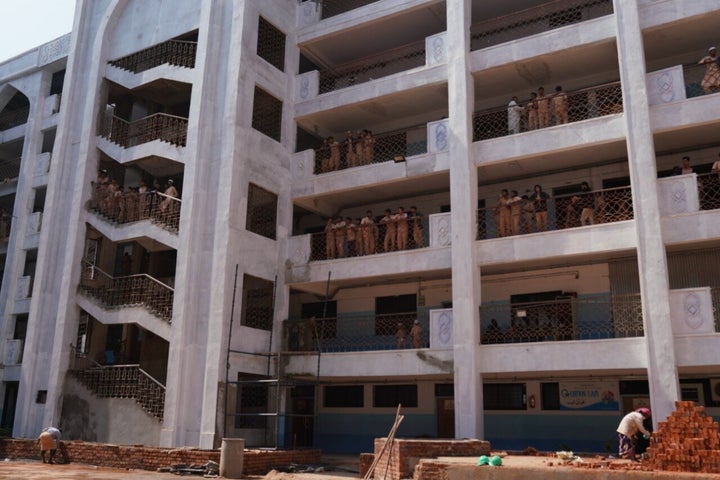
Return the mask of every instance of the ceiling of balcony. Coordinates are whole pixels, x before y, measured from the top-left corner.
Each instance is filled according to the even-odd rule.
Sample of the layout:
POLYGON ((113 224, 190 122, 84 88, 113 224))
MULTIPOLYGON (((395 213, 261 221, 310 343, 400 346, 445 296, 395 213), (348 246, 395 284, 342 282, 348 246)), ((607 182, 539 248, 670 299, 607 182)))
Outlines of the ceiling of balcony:
MULTIPOLYGON (((421 40, 426 37, 446 30, 446 3, 442 1, 427 2, 419 8, 411 9, 376 20, 369 18, 366 23, 354 22, 353 27, 319 37, 300 46, 302 52, 320 68, 336 67, 384 51, 421 40)), ((547 2, 549 0, 472 0, 472 23, 499 17, 547 2)))
POLYGON ((718 33, 718 25, 720 25, 720 9, 697 17, 693 17, 682 21, 674 22, 650 29, 646 29, 643 33, 643 39, 648 72, 679 64, 695 63, 707 54, 708 47, 713 46, 720 48, 720 39, 718 33))
POLYGON ((447 117, 448 107, 447 86, 443 84, 428 85, 395 93, 390 95, 374 98, 367 101, 347 104, 331 109, 324 110, 317 113, 296 119, 298 124, 307 131, 314 132, 323 137, 331 135, 337 136, 349 130, 355 131, 363 129, 370 129, 376 134, 423 124, 447 117))

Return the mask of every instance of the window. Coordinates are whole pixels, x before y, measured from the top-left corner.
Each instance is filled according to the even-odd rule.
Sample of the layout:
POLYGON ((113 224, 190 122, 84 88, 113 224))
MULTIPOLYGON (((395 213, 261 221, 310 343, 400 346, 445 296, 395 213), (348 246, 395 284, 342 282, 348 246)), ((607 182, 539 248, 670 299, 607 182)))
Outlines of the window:
POLYGON ((259 16, 258 34, 257 55, 262 58, 281 71, 284 71, 285 43, 286 35, 263 18, 259 16))
POLYGON ((415 294, 407 294, 403 295, 380 297, 376 297, 375 314, 375 335, 395 335, 398 327, 398 323, 402 323, 409 332, 417 315, 417 299, 415 294))
POLYGON ((281 141, 282 102, 263 90, 256 86, 254 96, 252 122, 252 128, 260 132, 277 141, 281 141))
POLYGON ((510 384, 483 384, 484 410, 526 410, 526 405, 525 399, 526 397, 526 385, 523 383, 514 383, 510 384))
MULTIPOLYGON (((248 428, 261 429, 266 427, 266 419, 262 416, 253 414, 267 413, 268 395, 269 385, 246 383, 238 383, 237 394, 237 406, 235 420, 235 428, 248 428)), ((249 379, 238 376, 238 382, 249 379)))
POLYGON ((388 407, 396 408, 399 405, 405 408, 416 408, 418 405, 417 385, 378 385, 373 387, 373 407, 379 408, 388 407))
POLYGON ((63 70, 53 73, 51 80, 49 95, 61 94, 63 89, 65 75, 66 71, 63 68, 63 70))
POLYGON ((269 281, 248 275, 244 275, 243 280, 243 289, 242 320, 241 324, 248 327, 271 331, 273 322, 274 300, 274 283, 269 281))
POLYGON ((364 385, 354 385, 350 386, 324 386, 324 399, 323 406, 329 408, 362 408, 364 405, 364 385))
POLYGON ((247 216, 246 229, 250 231, 274 240, 276 239, 277 209, 277 195, 250 183, 248 193, 247 216))

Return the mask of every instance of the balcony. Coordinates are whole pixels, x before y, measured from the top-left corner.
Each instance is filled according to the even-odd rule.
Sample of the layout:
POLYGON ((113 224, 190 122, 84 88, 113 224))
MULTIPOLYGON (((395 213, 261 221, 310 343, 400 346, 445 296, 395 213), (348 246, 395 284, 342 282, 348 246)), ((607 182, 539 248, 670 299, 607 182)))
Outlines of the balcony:
POLYGON ((0 112, 0 131, 7 130, 17 126, 25 124, 27 122, 30 110, 30 106, 26 106, 13 110, 7 110, 0 112))
POLYGON ((127 148, 157 140, 169 143, 175 146, 186 146, 187 138, 188 119, 163 113, 157 113, 132 122, 110 114, 102 114, 99 124, 99 135, 108 140, 122 147, 127 148))
POLYGON ((409 333, 414 321, 418 316, 417 312, 382 315, 359 313, 348 313, 339 315, 335 318, 292 320, 285 321, 283 325, 283 332, 286 350, 297 352, 315 352, 319 351, 323 353, 336 352, 371 351, 404 349, 409 348, 427 348, 427 334, 423 335, 416 345, 421 345, 414 347, 409 333), (398 324, 402 324, 405 330, 405 334, 402 338, 398 337, 398 324))
POLYGON ((589 191, 580 195, 576 193, 556 196, 547 200, 547 210, 540 206, 538 210, 531 199, 524 199, 508 204, 478 210, 478 240, 512 236, 543 231, 568 229, 583 226, 619 222, 634 219, 631 190, 630 186, 589 191))
POLYGON ((402 130, 384 133, 373 137, 372 132, 366 130, 348 138, 342 139, 326 139, 324 143, 315 150, 314 173, 319 174, 361 166, 392 161, 403 161, 408 157, 427 153, 428 149, 427 140, 427 125, 421 125, 402 130))
POLYGON ((560 28, 569 25, 612 14, 613 9, 611 0, 556 0, 534 7, 477 23, 471 26, 471 50, 477 50, 560 28))
POLYGON ((164 410, 165 386, 152 377, 137 365, 122 365, 102 366, 98 365, 85 370, 71 370, 70 373, 97 396, 105 398, 134 398, 144 411, 159 421, 163 420, 164 410))
POLYGON ((21 165, 21 156, 13 159, 0 161, 0 184, 11 182, 17 180, 19 176, 21 165))
POLYGON ((495 302, 482 305, 480 309, 481 323, 481 344, 544 342, 636 337, 644 336, 640 295, 620 295, 600 294, 581 298, 570 296, 552 301, 525 303, 495 302))
POLYGON ((321 19, 325 19, 365 6, 376 2, 379 0, 323 0, 323 1, 315 3, 320 5, 321 11, 321 19))
POLYGON ((100 216, 106 221, 116 224, 125 224, 148 220, 177 235, 179 230, 180 212, 182 203, 180 199, 158 192, 151 192, 139 193, 133 190, 126 192, 118 191, 111 194, 108 190, 106 185, 100 185, 93 182, 92 186, 93 196, 88 205, 89 210, 100 216))
POLYGON ((553 108, 554 93, 550 92, 546 95, 548 99, 547 115, 543 116, 542 111, 535 102, 521 102, 521 108, 517 113, 516 121, 510 116, 508 106, 497 107, 477 112, 473 116, 473 141, 479 141, 524 132, 531 131, 551 126, 580 121, 619 113, 623 113, 623 102, 620 82, 615 82, 566 93, 567 102, 565 107, 561 106, 557 109, 553 108))
POLYGON ((174 292, 173 288, 146 274, 140 274, 117 277, 111 276, 94 265, 82 262, 82 274, 79 287, 79 293, 96 300, 105 307, 113 309, 138 306, 142 306, 155 316, 168 323, 172 322, 172 315, 174 292))
POLYGON ((422 66, 426 65, 426 41, 422 40, 352 62, 319 72, 319 94, 325 93, 371 81, 422 66))
POLYGON ((197 48, 197 42, 174 40, 170 40, 109 62, 110 65, 135 73, 139 73, 156 67, 165 64, 188 68, 194 68, 197 48))

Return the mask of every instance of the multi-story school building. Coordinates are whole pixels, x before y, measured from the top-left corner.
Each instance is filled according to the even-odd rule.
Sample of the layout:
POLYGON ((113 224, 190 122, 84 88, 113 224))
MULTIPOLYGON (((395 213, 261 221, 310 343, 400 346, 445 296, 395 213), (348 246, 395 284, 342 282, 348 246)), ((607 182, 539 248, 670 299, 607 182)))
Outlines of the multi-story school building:
POLYGON ((72 33, 0 64, 0 402, 3 433, 34 438, 43 426, 61 425, 64 437, 115 443, 214 448, 225 437, 244 437, 248 446, 285 448, 315 446, 329 452, 370 452, 373 439, 387 434, 399 404, 404 418, 398 437, 487 438, 495 448, 594 451, 615 450, 615 427, 626 410, 650 404, 655 423, 672 413, 676 399, 693 400, 720 417, 720 180, 713 167, 720 150, 720 71, 708 48, 719 42, 720 4, 714 0, 225 0, 78 0, 72 33))

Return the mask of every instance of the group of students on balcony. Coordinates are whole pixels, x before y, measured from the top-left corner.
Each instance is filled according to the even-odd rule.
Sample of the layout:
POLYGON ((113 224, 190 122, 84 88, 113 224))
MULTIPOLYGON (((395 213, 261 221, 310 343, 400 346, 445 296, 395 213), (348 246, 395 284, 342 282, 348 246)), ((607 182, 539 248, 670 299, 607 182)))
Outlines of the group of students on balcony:
POLYGON ((115 178, 110 177, 106 169, 100 169, 96 181, 92 183, 92 197, 90 207, 111 220, 120 223, 128 223, 150 218, 154 218, 169 223, 177 224, 177 218, 179 214, 179 203, 174 200, 180 197, 179 192, 172 178, 167 181, 164 192, 157 180, 149 188, 144 180, 140 180, 139 186, 130 186, 125 191, 115 178))
MULTIPOLYGON (((550 195, 543 191, 542 186, 535 184, 533 192, 527 191, 521 197, 516 190, 502 189, 496 205, 492 210, 493 217, 497 230, 498 237, 514 236, 523 233, 529 233, 540 232, 548 230, 548 203, 551 199, 550 195)), ((581 182, 579 191, 569 195, 560 196, 554 199, 556 217, 556 228, 570 228, 611 221, 610 217, 618 216, 616 220, 629 219, 631 205, 625 203, 624 192, 618 192, 616 196, 611 195, 613 202, 612 209, 602 192, 592 190, 587 182, 581 182)))
POLYGON ((351 131, 347 131, 345 139, 341 143, 332 136, 327 137, 324 141, 318 152, 318 156, 320 160, 319 173, 322 173, 374 163, 375 145, 375 138, 370 130, 364 129, 355 134, 351 131))
POLYGON ((531 99, 523 106, 519 102, 518 96, 513 96, 508 105, 508 134, 520 133, 522 129, 521 123, 525 125, 525 130, 529 131, 550 126, 568 123, 568 98, 566 93, 562 90, 562 86, 556 86, 554 94, 545 94, 544 87, 539 87, 536 92, 530 92, 531 99))
POLYGON ((329 259, 376 254, 382 252, 389 252, 414 248, 422 248, 424 244, 424 231, 422 215, 417 211, 417 207, 412 206, 407 213, 403 207, 398 207, 396 213, 392 213, 391 209, 386 209, 383 217, 376 221, 371 210, 367 211, 365 217, 354 220, 350 217, 328 218, 324 229, 325 239, 325 257, 329 259))

